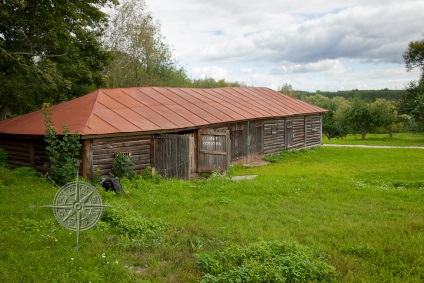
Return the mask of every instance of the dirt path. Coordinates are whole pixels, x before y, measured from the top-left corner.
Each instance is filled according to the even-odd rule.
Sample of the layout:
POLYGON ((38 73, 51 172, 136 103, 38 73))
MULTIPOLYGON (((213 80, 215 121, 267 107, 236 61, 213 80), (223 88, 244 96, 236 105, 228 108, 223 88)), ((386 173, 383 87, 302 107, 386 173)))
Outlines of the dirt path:
POLYGON ((380 146, 362 145, 351 145, 333 144, 323 144, 323 146, 332 147, 352 147, 369 148, 409 148, 420 149, 424 149, 424 146, 380 146))

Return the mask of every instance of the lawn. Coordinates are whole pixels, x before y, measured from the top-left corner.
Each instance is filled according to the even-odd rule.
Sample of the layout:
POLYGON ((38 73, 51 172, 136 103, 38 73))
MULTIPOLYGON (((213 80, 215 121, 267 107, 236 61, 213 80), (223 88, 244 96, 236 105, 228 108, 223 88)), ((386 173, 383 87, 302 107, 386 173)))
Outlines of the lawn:
POLYGON ((338 138, 328 139, 325 137, 323 137, 323 144, 335 144, 358 145, 368 145, 391 146, 424 146, 424 133, 394 133, 391 138, 388 134, 367 134, 365 140, 363 140, 360 134, 355 135, 351 134, 348 134, 347 137, 342 139, 338 138))
POLYGON ((200 181, 154 180, 137 179, 132 181, 122 180, 125 191, 123 196, 102 192, 105 203, 114 207, 105 210, 103 220, 93 229, 81 233, 79 249, 75 249, 76 242, 75 233, 57 227, 51 210, 40 206, 52 203, 57 190, 44 178, 26 176, 4 169, 0 169, 0 226, 0 277, 5 282, 192 282, 201 279, 205 282, 226 282, 223 278, 253 275, 266 276, 283 262, 293 267, 288 271, 307 276, 317 271, 328 271, 331 276, 297 277, 298 282, 318 281, 349 282, 424 282, 424 181, 423 177, 424 149, 322 148, 283 153, 277 162, 261 167, 248 168, 237 166, 231 168, 230 175, 258 175, 252 180, 233 181, 227 176, 214 175, 209 179, 200 181), (264 263, 263 255, 290 248, 290 256, 280 254, 264 263), (241 254, 245 260, 243 266, 229 271, 223 269, 240 261, 241 254), (226 272, 224 277, 217 276, 226 272))

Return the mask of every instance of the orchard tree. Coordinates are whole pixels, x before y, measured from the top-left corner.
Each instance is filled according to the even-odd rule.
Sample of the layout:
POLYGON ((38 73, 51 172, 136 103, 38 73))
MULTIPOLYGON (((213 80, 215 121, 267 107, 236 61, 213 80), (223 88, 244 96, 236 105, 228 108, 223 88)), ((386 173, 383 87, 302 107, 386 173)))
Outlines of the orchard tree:
POLYGON ((147 7, 144 0, 125 0, 111 12, 111 21, 104 35, 103 40, 105 47, 115 54, 111 64, 105 73, 108 78, 108 87, 154 86, 188 86, 191 82, 183 69, 178 67, 174 57, 170 46, 166 44, 161 32, 159 23, 155 22, 151 14, 147 11, 147 7))
POLYGON ((370 109, 372 114, 374 118, 374 127, 382 127, 388 131, 390 137, 392 137, 393 130, 396 126, 396 123, 399 119, 397 110, 395 105, 393 101, 378 98, 374 102, 370 104, 370 109))
POLYGON ((347 105, 342 106, 336 111, 335 116, 336 120, 347 128, 350 133, 361 133, 362 139, 365 139, 367 133, 375 129, 375 124, 374 117, 371 110, 369 103, 366 102, 357 98, 355 98, 347 105))
POLYGON ((8 107, 13 115, 23 114, 41 108, 43 102, 54 104, 72 99, 85 94, 104 85, 105 81, 102 73, 110 58, 109 53, 105 51, 99 39, 103 31, 101 27, 107 24, 107 16, 100 8, 117 4, 117 0, 72 0, 62 1, 40 0, 16 0, 14 1, 0 1, 0 108, 8 107))

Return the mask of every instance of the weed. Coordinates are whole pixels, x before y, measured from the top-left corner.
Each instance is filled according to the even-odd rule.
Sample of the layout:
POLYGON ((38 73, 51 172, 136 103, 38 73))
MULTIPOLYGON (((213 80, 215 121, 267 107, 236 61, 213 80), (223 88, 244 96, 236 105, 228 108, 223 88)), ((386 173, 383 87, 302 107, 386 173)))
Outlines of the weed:
POLYGON ((131 156, 125 153, 121 152, 116 152, 113 160, 113 164, 112 171, 111 173, 112 177, 124 178, 132 179, 135 175, 134 162, 131 156))
POLYGON ((196 255, 199 269, 205 273, 204 278, 199 281, 205 283, 210 282, 305 282, 330 280, 334 276, 335 268, 323 261, 321 256, 311 249, 305 247, 295 243, 284 242, 266 242, 262 242, 245 247, 233 246, 223 251, 216 251, 212 253, 202 253, 196 255))

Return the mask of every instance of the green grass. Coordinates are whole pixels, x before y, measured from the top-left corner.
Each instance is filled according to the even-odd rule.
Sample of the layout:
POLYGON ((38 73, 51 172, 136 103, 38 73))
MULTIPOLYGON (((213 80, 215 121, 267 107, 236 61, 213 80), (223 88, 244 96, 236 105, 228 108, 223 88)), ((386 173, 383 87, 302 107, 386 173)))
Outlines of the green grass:
POLYGON ((103 192, 104 202, 115 207, 106 210, 104 221, 93 229, 82 233, 80 250, 75 250, 75 234, 60 228, 52 233, 55 223, 51 210, 40 207, 52 203, 56 190, 48 181, 35 177, 22 177, 4 169, 0 169, 0 251, 0 277, 6 282, 194 282, 204 276, 198 265, 199 255, 215 253, 222 256, 230 249, 246 252, 241 247, 249 247, 257 243, 297 243, 336 269, 333 282, 424 282, 424 183, 423 175, 424 149, 330 148, 324 147, 287 153, 275 163, 257 168, 232 167, 230 175, 258 175, 256 179, 236 181, 214 176, 205 181, 180 181, 174 180, 151 182, 140 179, 131 182, 122 181, 126 194, 120 198, 103 192))
POLYGON ((424 146, 424 133, 394 133, 391 138, 388 134, 367 134, 365 140, 362 140, 361 134, 354 135, 348 134, 346 138, 342 139, 333 138, 329 140, 325 137, 323 137, 323 144, 338 144, 355 145, 394 146, 424 146))

